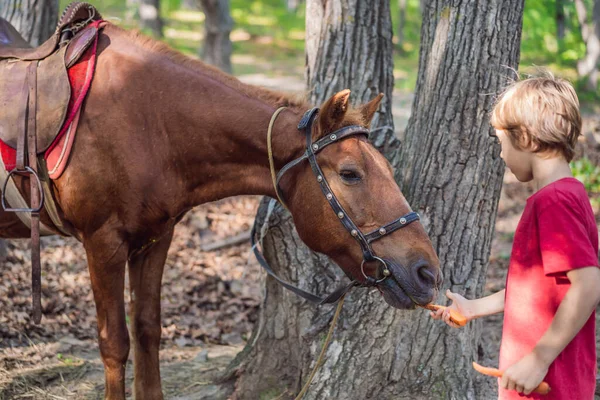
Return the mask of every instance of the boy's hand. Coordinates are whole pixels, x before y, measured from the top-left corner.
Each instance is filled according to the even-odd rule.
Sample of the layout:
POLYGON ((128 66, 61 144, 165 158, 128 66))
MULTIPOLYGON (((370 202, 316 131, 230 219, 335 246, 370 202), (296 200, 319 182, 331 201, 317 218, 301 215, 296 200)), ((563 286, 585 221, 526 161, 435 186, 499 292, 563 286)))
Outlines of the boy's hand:
POLYGON ((467 318, 467 321, 469 321, 473 318, 473 314, 472 310, 471 301, 458 294, 454 293, 449 290, 446 291, 446 296, 454 302, 451 305, 444 309, 440 309, 435 312, 430 312, 430 316, 434 319, 438 320, 442 320, 451 327, 455 328, 459 328, 460 326, 453 323, 450 319, 450 310, 454 310, 458 312, 467 318))
POLYGON ((538 357, 533 351, 504 371, 500 384, 500 386, 508 390, 515 390, 520 393, 528 395, 542 382, 548 371, 549 365, 538 357))

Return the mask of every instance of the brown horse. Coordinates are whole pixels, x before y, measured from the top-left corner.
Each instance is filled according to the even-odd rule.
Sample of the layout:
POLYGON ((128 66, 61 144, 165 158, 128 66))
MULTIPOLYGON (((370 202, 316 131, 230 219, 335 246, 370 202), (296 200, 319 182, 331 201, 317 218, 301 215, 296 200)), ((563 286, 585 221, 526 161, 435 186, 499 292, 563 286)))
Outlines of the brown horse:
MULTIPOLYGON (((97 312, 99 346, 105 369, 106 399, 125 399, 125 367, 130 348, 130 338, 126 324, 124 299, 126 264, 128 268, 131 296, 130 318, 134 351, 134 382, 136 399, 162 399, 158 356, 161 329, 160 308, 161 279, 175 224, 196 205, 240 194, 276 196, 269 169, 266 134, 273 113, 279 106, 287 106, 274 123, 272 141, 275 168, 279 170, 289 161, 303 154, 306 148, 304 137, 296 127, 310 105, 286 95, 247 85, 209 66, 181 55, 154 41, 108 24, 100 35, 98 61, 93 84, 83 109, 69 165, 64 174, 52 184, 60 215, 69 231, 82 242, 86 251, 97 312)), ((331 188, 358 228, 366 233, 410 212, 410 208, 395 181, 390 165, 361 134, 333 143, 318 154, 319 163, 331 188)), ((304 162, 289 171, 281 182, 282 190, 300 236, 311 249, 328 255, 354 279, 365 281, 361 268, 363 255, 357 242, 346 232, 324 197, 308 163, 304 162)), ((391 277, 378 286, 387 302, 398 309, 431 302, 439 284, 439 261, 421 224, 417 221, 373 243, 373 251, 390 263, 391 277)), ((335 95, 323 104, 312 128, 312 139, 317 140, 344 126, 357 125, 368 126, 381 100, 381 95, 358 109, 348 109, 349 90, 335 95)), ((28 237, 30 231, 12 214, 0 213, 0 237, 28 237)), ((42 222, 53 227, 47 215, 42 213, 42 222)), ((27 182, 20 178, 18 186, 27 191, 27 182)), ((368 264, 367 273, 374 274, 374 266, 368 264)))

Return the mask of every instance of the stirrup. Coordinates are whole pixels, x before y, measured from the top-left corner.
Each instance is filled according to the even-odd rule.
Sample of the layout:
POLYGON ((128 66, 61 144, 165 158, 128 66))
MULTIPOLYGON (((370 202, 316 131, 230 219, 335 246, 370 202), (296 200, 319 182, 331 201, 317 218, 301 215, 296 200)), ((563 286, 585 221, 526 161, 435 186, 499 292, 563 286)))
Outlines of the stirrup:
POLYGON ((27 166, 23 169, 19 169, 15 168, 10 171, 3 185, 2 190, 1 201, 2 207, 5 212, 24 212, 37 213, 41 211, 43 207, 44 203, 44 194, 41 182, 39 176, 31 167, 27 166), (12 175, 18 173, 28 173, 31 180, 31 175, 35 176, 38 186, 40 203, 39 207, 35 208, 10 208, 6 203, 6 188, 9 181, 12 175))

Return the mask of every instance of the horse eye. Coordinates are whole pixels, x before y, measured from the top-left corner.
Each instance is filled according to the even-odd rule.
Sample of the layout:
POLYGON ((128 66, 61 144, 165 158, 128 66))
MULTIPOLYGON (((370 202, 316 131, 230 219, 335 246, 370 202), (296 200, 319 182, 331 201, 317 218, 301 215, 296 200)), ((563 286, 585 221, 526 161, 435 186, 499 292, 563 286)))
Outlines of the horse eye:
POLYGON ((356 172, 349 170, 342 170, 339 175, 345 181, 349 183, 355 183, 360 182, 361 178, 356 172))

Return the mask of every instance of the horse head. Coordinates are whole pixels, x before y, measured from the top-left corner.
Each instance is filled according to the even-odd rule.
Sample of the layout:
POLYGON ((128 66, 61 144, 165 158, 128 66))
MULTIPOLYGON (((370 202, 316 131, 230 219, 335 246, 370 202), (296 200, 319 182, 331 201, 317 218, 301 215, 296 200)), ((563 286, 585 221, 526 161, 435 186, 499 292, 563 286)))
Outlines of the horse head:
POLYGON ((279 177, 280 192, 285 198, 300 237, 311 249, 327 255, 337 263, 350 278, 364 285, 378 287, 387 303, 395 307, 406 309, 432 302, 437 294, 441 279, 439 260, 428 236, 419 220, 419 216, 412 211, 395 180, 391 165, 368 140, 369 126, 383 95, 356 109, 349 108, 349 89, 330 97, 320 108, 308 111, 298 127, 307 134, 307 149, 302 163, 291 163, 295 168, 283 169, 279 177))

